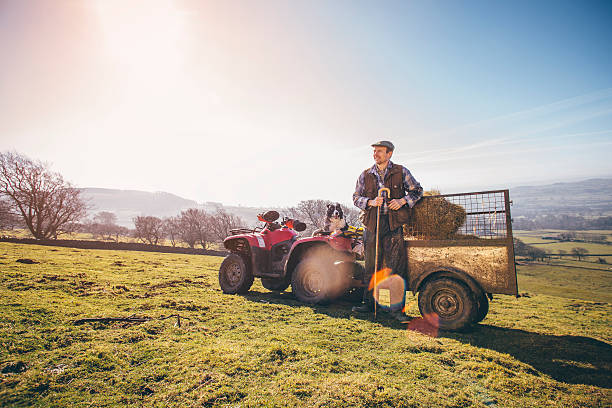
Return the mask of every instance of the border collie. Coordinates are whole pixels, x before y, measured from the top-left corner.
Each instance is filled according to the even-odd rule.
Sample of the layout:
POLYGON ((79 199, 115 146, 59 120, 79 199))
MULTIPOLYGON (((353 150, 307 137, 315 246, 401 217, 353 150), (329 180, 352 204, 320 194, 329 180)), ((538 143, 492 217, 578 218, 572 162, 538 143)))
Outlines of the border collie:
POLYGON ((339 230, 343 231, 347 229, 348 226, 344 218, 344 214, 341 205, 338 203, 331 203, 327 205, 327 210, 323 228, 314 231, 312 236, 320 234, 332 233, 339 230))

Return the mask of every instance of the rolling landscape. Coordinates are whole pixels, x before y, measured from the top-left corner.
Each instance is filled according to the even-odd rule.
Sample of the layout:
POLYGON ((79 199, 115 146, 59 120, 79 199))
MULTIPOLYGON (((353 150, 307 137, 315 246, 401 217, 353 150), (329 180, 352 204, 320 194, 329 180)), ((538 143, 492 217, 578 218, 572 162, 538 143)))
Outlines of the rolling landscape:
POLYGON ((0 0, 0 408, 597 408, 612 407, 612 0, 483 1, 87 0, 0 0))
MULTIPOLYGON (((589 217, 612 216, 612 179, 590 179, 585 181, 535 186, 526 186, 510 188, 510 197, 513 202, 512 214, 515 219, 523 217, 532 218, 544 215, 575 215, 589 217)), ((133 227, 132 218, 139 215, 151 215, 159 217, 172 216, 185 209, 196 206, 213 212, 219 207, 238 216, 251 225, 257 214, 271 208, 226 205, 215 202, 205 202, 201 203, 164 192, 151 192, 93 188, 82 188, 82 194, 91 207, 90 212, 109 211, 115 213, 118 218, 118 224, 127 227, 133 227)), ((348 196, 344 206, 352 207, 348 196)), ((458 191, 443 191, 442 194, 458 193, 458 191)), ((274 209, 274 199, 270 198, 274 209)))
MULTIPOLYGON (((466 406, 487 407, 607 407, 612 401, 612 231, 514 230, 514 236, 530 247, 543 249, 548 256, 540 260, 518 255, 517 276, 520 296, 494 295, 487 318, 479 324, 459 332, 441 331, 422 321, 414 293, 406 294, 408 323, 400 323, 383 313, 377 317, 352 314, 353 300, 343 298, 328 305, 304 305, 295 299, 290 289, 282 293, 270 292, 257 281, 246 295, 226 295, 220 290, 217 275, 223 257, 130 251, 89 250, 0 242, 0 310, 0 370, 0 406, 173 406, 180 407, 267 406, 454 407, 466 406), (572 255, 572 248, 585 248, 582 259, 572 255), (583 242, 584 238, 596 237, 599 242, 583 242)), ((87 189, 99 209, 122 211, 127 218, 140 206, 161 216, 197 203, 168 194, 87 189)), ((573 214, 581 215, 591 203, 586 197, 573 214)), ((516 190, 515 205, 519 206, 524 193, 516 190)), ((593 200, 607 203, 601 196, 593 200)), ((610 208, 602 205, 604 215, 610 208)))

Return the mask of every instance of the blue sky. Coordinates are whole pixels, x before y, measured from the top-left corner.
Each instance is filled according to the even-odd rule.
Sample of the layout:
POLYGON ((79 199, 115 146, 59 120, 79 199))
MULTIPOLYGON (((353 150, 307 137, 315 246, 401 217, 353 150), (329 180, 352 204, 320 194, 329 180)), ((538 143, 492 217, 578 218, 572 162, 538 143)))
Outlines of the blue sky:
POLYGON ((321 198, 349 203, 358 173, 372 164, 370 143, 383 139, 393 140, 397 147, 393 160, 407 166, 426 189, 437 188, 448 193, 612 176, 612 1, 516 1, 309 1, 219 1, 48 0, 31 1, 3 0, 0 6, 0 150, 16 150, 49 163, 78 186, 167 191, 192 199, 247 205, 291 205, 302 199, 321 198))

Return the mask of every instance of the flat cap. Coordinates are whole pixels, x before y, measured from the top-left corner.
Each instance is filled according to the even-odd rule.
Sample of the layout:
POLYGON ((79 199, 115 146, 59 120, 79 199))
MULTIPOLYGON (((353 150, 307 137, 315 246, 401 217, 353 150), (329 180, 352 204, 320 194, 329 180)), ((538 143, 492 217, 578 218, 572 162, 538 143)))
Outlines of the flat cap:
POLYGON ((394 151, 394 146, 392 142, 388 141, 380 141, 371 145, 373 147, 382 146, 380 147, 385 147, 392 151, 394 151))

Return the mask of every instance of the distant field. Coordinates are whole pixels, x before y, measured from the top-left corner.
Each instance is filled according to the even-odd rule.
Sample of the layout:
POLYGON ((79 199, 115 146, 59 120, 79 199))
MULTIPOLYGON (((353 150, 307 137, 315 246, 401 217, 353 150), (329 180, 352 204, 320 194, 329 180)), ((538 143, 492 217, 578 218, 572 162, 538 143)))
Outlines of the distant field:
POLYGON ((612 303, 612 271, 608 270, 586 270, 549 265, 529 265, 527 266, 517 266, 517 273, 519 292, 524 292, 554 296, 575 299, 582 299, 597 302, 603 302, 612 303))
MULTIPOLYGON (((606 294, 606 275, 583 275, 577 280, 564 271, 543 268, 519 269, 519 286, 529 297, 496 296, 485 321, 465 333, 419 333, 381 314, 378 318, 351 314, 348 301, 326 306, 306 306, 296 301, 290 293, 272 294, 257 282, 246 296, 223 295, 218 287, 217 273, 222 257, 74 249, 0 243, 0 370, 0 406, 84 406, 143 407, 163 406, 186 407, 218 406, 391 407, 604 407, 612 405, 612 307, 606 294), (78 318, 133 315, 155 318, 143 323, 98 323, 72 324, 78 318), (574 291, 575 299, 548 294, 545 282, 555 282, 560 290, 574 291), (177 319, 158 320, 176 313, 183 317, 181 327, 176 326, 177 319), (32 265, 15 262, 24 257, 40 263, 32 265)), ((417 317, 415 297, 408 296, 409 315, 417 317)))
MULTIPOLYGON (((578 242, 562 242, 542 239, 542 236, 546 236, 555 235, 561 232, 568 232, 561 230, 548 230, 526 231, 517 230, 513 232, 514 237, 519 239, 527 244, 535 246, 551 254, 558 254, 558 250, 564 250, 569 255, 572 249, 576 247, 581 247, 587 249, 590 254, 610 254, 602 257, 610 264, 612 264, 612 245, 578 242)), ((597 233, 608 236, 608 242, 612 242, 612 231, 575 231, 578 232, 597 233)), ((586 257, 584 266, 591 267, 595 267, 592 265, 588 263, 596 263, 598 257, 586 257)), ((564 262, 571 260, 571 257, 563 257, 564 262)), ((580 264, 575 265, 580 266, 580 264)))

